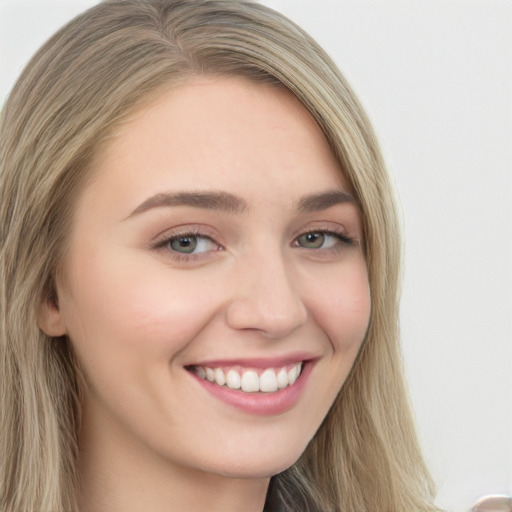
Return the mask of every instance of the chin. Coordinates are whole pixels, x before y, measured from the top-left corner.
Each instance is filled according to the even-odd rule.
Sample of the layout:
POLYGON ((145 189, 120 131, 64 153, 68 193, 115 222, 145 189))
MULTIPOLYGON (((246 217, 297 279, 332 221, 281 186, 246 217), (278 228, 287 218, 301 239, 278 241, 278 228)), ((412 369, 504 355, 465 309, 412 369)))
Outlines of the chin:
POLYGON ((244 479, 252 479, 269 478, 284 471, 293 465, 299 458, 306 447, 302 447, 295 449, 290 446, 288 450, 276 453, 276 450, 261 450, 251 458, 248 454, 244 456, 226 458, 207 468, 204 469, 209 472, 218 474, 227 478, 244 479))

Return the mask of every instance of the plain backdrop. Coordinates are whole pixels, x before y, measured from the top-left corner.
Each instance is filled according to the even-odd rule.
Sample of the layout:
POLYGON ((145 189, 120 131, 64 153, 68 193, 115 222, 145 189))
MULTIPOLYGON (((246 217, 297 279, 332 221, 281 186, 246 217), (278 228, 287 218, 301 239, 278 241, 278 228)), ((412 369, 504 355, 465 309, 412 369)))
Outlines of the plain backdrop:
MULTIPOLYGON (((268 0, 264 2, 289 16, 312 34, 333 57, 359 95, 373 121, 400 197, 404 220, 406 264, 403 289, 402 332, 404 355, 419 432, 427 459, 439 488, 439 504, 454 512, 467 512, 480 496, 492 493, 512 494, 512 178, 512 1, 506 0, 268 0)), ((2 103, 28 58, 52 32, 74 15, 96 1, 92 0, 0 0, 0 99, 2 103)))

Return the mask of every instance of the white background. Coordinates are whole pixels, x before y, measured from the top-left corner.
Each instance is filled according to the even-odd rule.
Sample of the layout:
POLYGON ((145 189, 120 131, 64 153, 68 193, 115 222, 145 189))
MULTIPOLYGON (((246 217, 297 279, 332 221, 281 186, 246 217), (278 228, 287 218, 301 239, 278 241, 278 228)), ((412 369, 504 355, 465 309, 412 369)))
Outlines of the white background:
MULTIPOLYGON (((512 179, 512 1, 504 0, 270 0, 263 2, 283 12, 307 29, 331 54, 354 87, 373 120, 402 202, 406 243, 406 265, 402 314, 404 356, 424 452, 439 488, 439 504, 454 512, 466 512, 480 496, 490 493, 512 494, 512 179)), ((4 100, 16 77, 31 54, 60 24, 96 1, 92 0, 0 0, 0 101, 4 100)))

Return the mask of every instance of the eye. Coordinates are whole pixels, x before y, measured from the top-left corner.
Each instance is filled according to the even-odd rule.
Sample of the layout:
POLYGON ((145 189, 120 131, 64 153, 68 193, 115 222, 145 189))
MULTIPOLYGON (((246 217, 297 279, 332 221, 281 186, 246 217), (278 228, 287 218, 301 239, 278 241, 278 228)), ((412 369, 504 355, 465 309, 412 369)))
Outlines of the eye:
POLYGON ((317 250, 320 249, 329 249, 334 248, 341 244, 345 244, 352 245, 354 241, 350 238, 343 234, 325 231, 312 231, 303 234, 296 238, 295 245, 302 248, 317 250))
POLYGON ((159 251, 163 251, 174 258, 179 260, 186 259, 188 260, 195 256, 201 256, 206 253, 222 250, 224 248, 207 235, 202 233, 191 231, 193 232, 174 233, 170 233, 162 237, 153 244, 152 248, 159 251))
POLYGON ((185 235, 181 235, 169 238, 166 242, 166 245, 173 251, 183 254, 195 254, 207 252, 212 250, 216 250, 220 247, 211 239, 209 237, 191 234, 187 234, 185 235))

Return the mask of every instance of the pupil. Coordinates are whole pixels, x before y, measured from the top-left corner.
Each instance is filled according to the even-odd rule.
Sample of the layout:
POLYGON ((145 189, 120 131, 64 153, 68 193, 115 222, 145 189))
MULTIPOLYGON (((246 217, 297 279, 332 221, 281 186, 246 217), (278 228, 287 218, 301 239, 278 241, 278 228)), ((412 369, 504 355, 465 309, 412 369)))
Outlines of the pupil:
POLYGON ((197 245, 197 241, 195 237, 180 237, 171 241, 171 248, 174 250, 179 252, 190 253, 194 251, 197 245))
POLYGON ((324 241, 324 235, 320 233, 308 233, 303 236, 304 244, 305 245, 311 248, 318 248, 322 246, 324 241))

